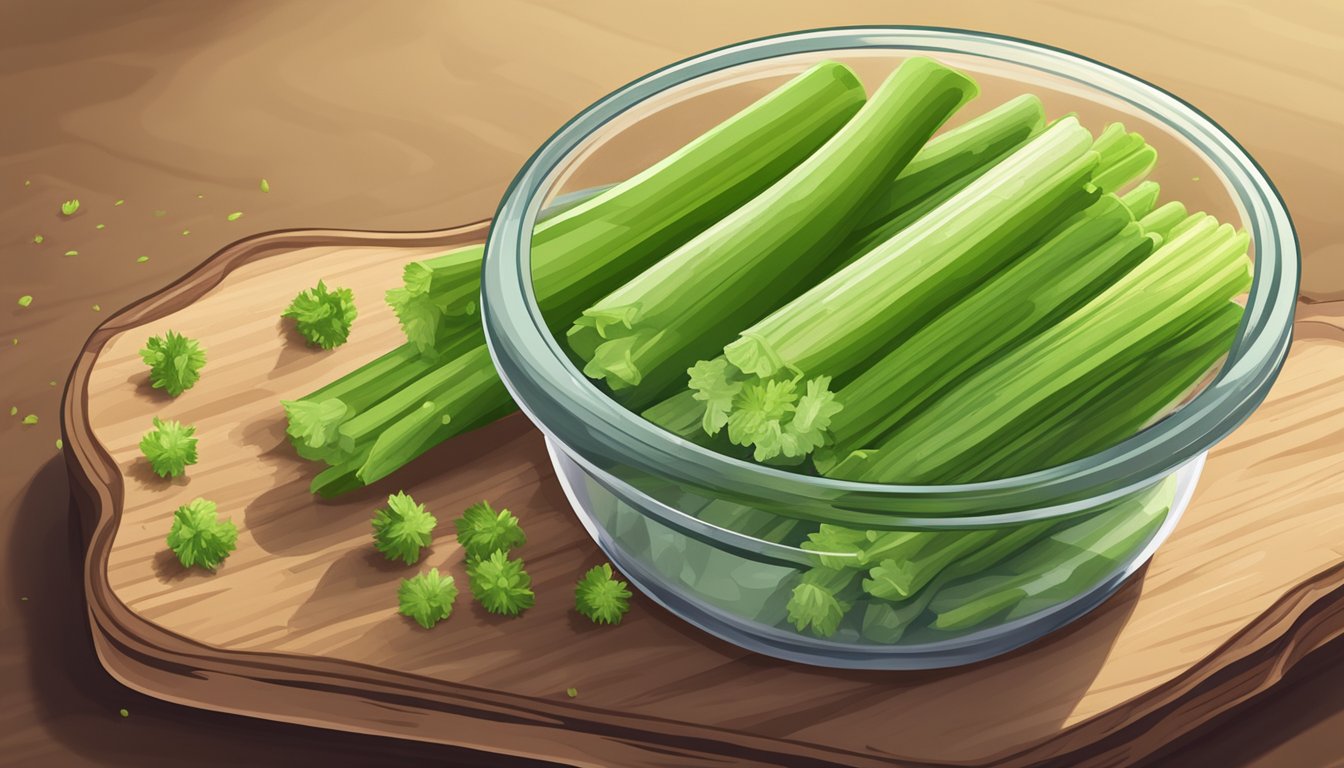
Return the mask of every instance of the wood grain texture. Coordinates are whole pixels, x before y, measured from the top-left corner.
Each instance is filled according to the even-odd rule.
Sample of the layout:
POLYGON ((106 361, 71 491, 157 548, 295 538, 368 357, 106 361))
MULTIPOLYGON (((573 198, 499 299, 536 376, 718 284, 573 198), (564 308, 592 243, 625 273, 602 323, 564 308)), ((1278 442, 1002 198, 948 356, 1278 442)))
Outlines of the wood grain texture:
POLYGON ((447 520, 483 496, 517 511, 531 537, 521 553, 536 581, 538 607, 519 620, 497 619, 463 600, 454 619, 427 633, 395 612, 395 585, 418 568, 389 565, 370 546, 368 517, 391 487, 387 482, 335 502, 315 502, 306 491, 313 470, 291 456, 278 400, 307 392, 325 373, 363 363, 400 338, 390 311, 368 301, 348 344, 331 353, 309 350, 276 318, 289 297, 318 278, 376 295, 397 282, 401 263, 480 236, 480 225, 433 235, 279 234, 233 246, 173 287, 118 316, 92 337, 74 373, 65 412, 67 449, 90 532, 87 586, 101 659, 125 683, 173 700, 274 718, 430 740, 571 763, 639 766, 738 763, 878 765, 889 762, 935 765, 1107 764, 1143 756, 1271 685, 1300 658, 1344 631, 1344 519, 1331 512, 1342 496, 1333 480, 1344 470, 1344 334, 1320 308, 1307 312, 1285 370, 1265 406, 1214 453, 1185 519, 1145 572, 1095 615, 1016 654, 970 667, 936 672, 875 674, 814 669, 753 656, 697 633, 644 599, 619 627, 595 629, 569 611, 572 583, 601 557, 568 510, 536 433, 518 416, 450 442, 422 458, 397 482, 444 520, 422 565, 464 574, 447 520), (239 548, 216 573, 183 572, 162 544, 174 507, 198 496, 213 499, 240 527, 239 548), (170 328, 200 339, 210 358, 200 384, 173 401, 149 390, 136 351, 147 337, 170 328), (197 425, 202 461, 177 482, 149 474, 136 444, 155 414, 197 425))
MULTIPOLYGON (((7 2, 0 11, 0 102, 11 106, 0 140, 0 284, 14 291, 0 296, 0 377, 7 402, 42 418, 35 427, 0 421, 0 698, 0 765, 174 767, 189 753, 207 764, 267 768, 319 761, 325 766, 436 764, 502 766, 502 757, 274 724, 173 705, 130 691, 108 678, 94 656, 82 599, 82 552, 69 544, 64 461, 52 443, 60 434, 61 386, 86 337, 111 311, 161 287, 243 234, 301 225, 390 230, 430 229, 489 216, 518 165, 565 119, 603 94, 658 65, 742 39, 818 26, 893 23, 964 27, 1023 37, 1086 54, 1152 81, 1198 106, 1227 129, 1262 164, 1290 206, 1303 246, 1305 293, 1316 302, 1344 299, 1344 154, 1337 139, 1344 129, 1344 92, 1334 74, 1344 68, 1344 5, 1330 0, 1201 0, 1185 3, 1143 0, 1117 5, 1040 0, 897 4, 884 0, 782 0, 559 3, 519 0, 484 3, 279 3, 263 0, 208 4, 152 0, 7 2), (63 220, 57 206, 74 196, 85 204, 78 216, 63 220), (12 299, 23 292, 36 296, 33 306, 20 310, 12 299), (272 182, 269 196, 255 188, 262 175, 272 182)), ((1160 760, 1163 766, 1249 766, 1283 768, 1337 764, 1344 721, 1344 670, 1336 643, 1316 653, 1279 692, 1210 726, 1160 760)))

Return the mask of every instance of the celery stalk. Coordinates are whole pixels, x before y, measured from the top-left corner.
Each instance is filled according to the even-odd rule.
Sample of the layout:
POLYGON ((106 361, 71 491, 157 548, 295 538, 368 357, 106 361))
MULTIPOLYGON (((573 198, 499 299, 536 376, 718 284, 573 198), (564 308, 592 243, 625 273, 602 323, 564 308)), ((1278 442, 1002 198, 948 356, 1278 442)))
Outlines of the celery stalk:
POLYGON ((948 564, 929 583, 910 598, 897 602, 882 600, 871 600, 864 612, 862 627, 864 637, 873 642, 890 644, 898 642, 909 628, 921 617, 936 594, 944 587, 960 579, 975 575, 996 565, 1042 537, 1056 525, 1055 521, 1039 521, 997 531, 990 541, 948 564))
POLYGON ((482 257, 484 249, 482 245, 472 245, 437 257, 406 265, 403 270, 403 285, 386 292, 386 301, 393 309, 409 342, 425 355, 437 356, 441 347, 457 335, 480 321, 475 317, 482 257))
POLYGON ((892 184, 879 190, 866 205, 865 212, 854 227, 855 235, 860 237, 969 174, 984 170, 1042 130, 1045 123, 1043 106, 1037 96, 1026 94, 1010 100, 961 125, 931 139, 910 161, 892 184))
POLYGON ((1076 401, 1045 418, 1022 436, 1001 444, 977 462, 967 467, 967 474, 981 480, 1005 477, 1061 464, 1093 454, 1132 435, 1178 403, 1226 353, 1234 339, 1243 312, 1238 305, 1228 302, 1193 319, 1182 333, 1152 355, 1117 369, 1115 373, 1076 401), (1136 386, 1135 381, 1144 381, 1144 386, 1136 386))
MULTIPOLYGON (((455 356, 398 389, 395 397, 386 399, 357 414, 340 426, 341 447, 347 455, 354 453, 369 440, 378 436, 392 423, 417 409, 421 403, 433 399, 452 385, 463 375, 462 356, 455 356)), ((468 350, 480 350, 484 348, 482 331, 478 328, 471 335, 474 342, 466 345, 468 350)), ((481 358, 479 352, 472 359, 481 358)))
MULTIPOLYGON (((640 174, 539 224, 533 256, 537 299, 544 314, 556 324, 568 323, 584 306, 630 278, 654 260, 765 189, 806 158, 846 123, 865 101, 862 85, 848 68, 832 61, 820 63, 640 174)), ((399 394, 404 387, 465 353, 457 338, 445 341, 438 334, 442 317, 469 311, 479 282, 476 252, 466 249, 442 256, 429 270, 429 285, 424 287, 425 272, 413 268, 408 289, 418 287, 429 302, 403 295, 399 314, 411 337, 409 344, 307 396, 304 400, 350 399, 344 414, 329 424, 291 425, 291 437, 300 444, 304 436, 329 434, 353 414, 390 399, 397 402, 384 410, 393 419, 416 409, 424 399, 399 394), (430 346, 438 361, 411 360, 411 354, 430 346), (432 300, 437 285, 446 291, 437 303, 432 300)), ((486 414, 507 410, 508 395, 500 384, 484 402, 486 414)), ((455 413, 452 420, 459 426, 478 421, 455 413)), ((331 463, 349 464, 349 456, 332 456, 331 463)), ((435 402, 452 410, 453 404, 436 395, 435 402)), ((477 325, 475 345, 483 349, 477 325)), ((308 445, 308 454, 320 449, 308 445)))
POLYGON ((1140 183, 1120 197, 1121 202, 1125 204, 1135 219, 1141 219, 1154 209, 1160 193, 1160 185, 1154 181, 1148 180, 1140 183))
POLYGON ((758 318, 801 289, 807 274, 818 268, 853 224, 852 210, 882 183, 895 177, 940 125, 975 92, 975 85, 963 75, 922 57, 906 60, 851 121, 814 154, 770 188, 586 310, 568 333, 570 346, 587 361, 583 373, 616 389, 639 388, 622 399, 634 408, 653 401, 698 358, 724 344, 734 332, 758 318))
POLYGON ((921 553, 913 557, 883 559, 869 573, 862 583, 864 591, 875 597, 891 600, 903 600, 909 598, 922 588, 942 570, 960 558, 971 554, 993 543, 1002 536, 1000 532, 992 529, 983 530, 924 533, 928 539, 921 553))
MULTIPOLYGON (((497 407, 499 402, 509 403, 507 393, 494 370, 486 346, 476 347, 412 386, 418 388, 423 383, 431 409, 426 410, 421 406, 380 429, 373 438, 368 459, 358 472, 360 479, 367 485, 391 473, 423 452, 432 438, 440 437, 445 433, 456 433, 480 425, 468 419, 497 407), (458 419, 467 420, 464 424, 453 424, 458 419)), ((344 439, 346 426, 357 423, 360 416, 341 428, 344 439)))
POLYGON ((640 174, 538 226, 533 245, 532 268, 538 303, 552 328, 564 328, 595 300, 634 278, 653 262, 765 190, 806 160, 848 122, 864 103, 863 86, 848 66, 824 61, 640 174))
POLYGON ((956 297, 1006 264, 1046 231, 1081 208, 1077 192, 1086 183, 1098 158, 1089 151, 1093 137, 1070 117, 1059 122, 1015 152, 934 211, 744 332, 723 349, 727 360, 740 371, 763 379, 788 371, 839 377, 875 354, 892 347, 956 297))
POLYGON ((1151 354, 1170 338, 1164 332, 1240 293, 1249 286, 1249 263, 1244 257, 1247 240, 1209 218, 1163 247, 1078 311, 962 382, 892 434, 875 450, 860 456, 853 455, 832 469, 829 476, 880 482, 949 482, 970 480, 963 475, 973 458, 1023 430, 1049 412, 1089 391, 1118 367, 1151 354))
POLYGON ((995 618, 1011 621, 1058 603, 1091 587, 1150 539, 1167 515, 1174 492, 1174 478, 1168 478, 1151 490, 1077 522, 1069 524, 1005 562, 1005 574, 990 574, 942 589, 932 599, 929 606, 937 616, 931 627, 945 631, 959 631, 969 629, 995 618))
MULTIPOLYGON (((1141 233, 1125 207, 1113 196, 1104 197, 1007 269, 985 283, 875 363, 836 393, 845 408, 832 419, 830 428, 836 456, 842 457, 852 450, 867 447, 985 361, 1050 326, 1091 299, 1149 254, 1152 242, 1141 233)), ((818 456, 818 468, 824 472, 825 460, 818 456)))
POLYGON ((1139 222, 1145 232, 1156 234, 1164 238, 1175 236, 1174 228, 1187 219, 1187 212, 1185 206, 1178 201, 1171 201, 1159 207, 1141 218, 1139 222))

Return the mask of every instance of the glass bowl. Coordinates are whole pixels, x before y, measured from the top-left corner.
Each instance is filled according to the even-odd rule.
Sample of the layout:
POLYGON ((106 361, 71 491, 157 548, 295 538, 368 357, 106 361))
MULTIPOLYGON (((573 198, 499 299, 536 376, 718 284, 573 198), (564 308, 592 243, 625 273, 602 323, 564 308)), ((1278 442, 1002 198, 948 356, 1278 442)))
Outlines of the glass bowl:
POLYGON ((981 33, 932 28, 874 27, 810 31, 741 43, 673 64, 621 88, 573 118, 535 153, 510 186, 500 205, 486 248, 481 303, 485 332, 499 372, 517 403, 544 434, 558 475, 578 517, 600 547, 637 588, 681 618, 742 648, 803 663, 850 668, 917 669, 969 663, 1009 651, 1070 622, 1100 604, 1146 563, 1175 526, 1195 487, 1207 451, 1250 415, 1266 395, 1289 349, 1299 270, 1296 240, 1284 205, 1264 173, 1238 144, 1202 113, 1170 94, 1113 68, 1058 49, 981 33), (951 125, 1025 91, 1039 95, 1051 117, 1074 112, 1095 134, 1105 122, 1122 121, 1157 149, 1163 195, 1246 229, 1252 237, 1255 276, 1236 341, 1216 375, 1174 412, 1119 445, 1077 461, 1013 478, 956 485, 891 485, 839 481, 733 459, 684 441, 623 408, 577 370, 535 306, 529 247, 534 224, 543 210, 637 173, 818 61, 833 59, 851 66, 870 88, 911 55, 926 55, 974 76, 982 93, 951 125), (890 544, 889 574, 904 588, 882 600, 859 586, 875 563, 841 546, 803 544, 823 520, 837 533, 890 544), (973 541, 985 543, 1016 535, 1023 544, 971 578, 950 565, 983 548, 967 544, 955 558, 926 542, 973 541), (796 604, 840 612, 838 623, 801 621, 796 604))

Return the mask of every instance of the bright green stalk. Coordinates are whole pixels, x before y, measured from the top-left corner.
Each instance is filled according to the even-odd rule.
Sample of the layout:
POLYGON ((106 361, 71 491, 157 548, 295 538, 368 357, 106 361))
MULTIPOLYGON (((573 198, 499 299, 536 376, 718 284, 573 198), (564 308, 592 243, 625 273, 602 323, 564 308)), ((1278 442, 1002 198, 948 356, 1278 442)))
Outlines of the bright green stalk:
MULTIPOLYGON (((309 460, 322 460, 333 464, 348 461, 356 447, 349 440, 341 441, 341 429, 352 419, 382 405, 392 393, 399 392, 430 375, 445 363, 422 356, 414 344, 407 343, 318 390, 296 401, 282 401, 287 417, 287 432, 299 456, 309 460)), ((444 359, 451 359, 480 343, 481 333, 477 328, 475 334, 465 333, 454 339, 442 352, 444 359)), ((385 423, 414 409, 420 403, 409 399, 387 415, 385 423)))
POLYGON ((1168 478, 1150 491, 1064 527, 1004 563, 1005 574, 988 575, 941 589, 932 600, 929 606, 937 615, 932 628, 947 631, 964 631, 999 617, 1009 621, 1029 615, 1086 591, 1148 541, 1167 515, 1174 495, 1175 478, 1168 478))
POLYGON ((430 396, 434 399, 424 401, 432 407, 427 410, 422 406, 376 433, 367 460, 357 474, 366 485, 384 477, 418 456, 431 445, 446 439, 445 434, 457 434, 480 425, 473 417, 497 407, 500 400, 508 404, 508 396, 494 370, 486 346, 479 346, 435 372, 435 381, 430 396), (454 424, 454 413, 466 423, 454 424))
POLYGON ((763 379, 788 372, 840 376, 875 354, 890 348, 947 304, 1012 259, 1038 237, 1081 208, 1077 195, 1097 162, 1091 135, 1072 118, 1063 120, 1009 156, 945 204, 746 331, 723 349, 728 361, 739 370, 763 379))
MULTIPOLYGON (((1090 300, 1151 253, 1151 241, 1142 234, 1125 207, 1113 196, 1104 197, 1008 268, 948 309, 837 392, 837 399, 845 408, 832 418, 830 428, 834 449, 826 452, 838 459, 859 448, 870 447, 906 418, 995 355, 1040 332, 1090 300)), ((828 462, 818 456, 818 468, 824 472, 828 462)))
POLYGON ((855 233, 841 246, 835 271, 844 269, 918 220, 945 203, 991 169, 993 165, 986 165, 952 181, 946 186, 937 190, 885 222, 869 230, 860 237, 855 233))
POLYGON ((338 399, 348 404, 353 410, 361 410, 378 401, 385 391, 395 391, 434 367, 435 362, 423 359, 414 344, 404 344, 390 351, 350 373, 304 396, 302 400, 316 402, 329 399, 338 399))
POLYGON ((1130 210, 1135 219, 1141 219, 1155 208, 1160 192, 1160 186, 1156 181, 1147 180, 1140 183, 1120 197, 1121 202, 1130 210))
POLYGON ((870 600, 863 616, 863 636, 871 641, 888 644, 899 642, 906 632, 923 614, 934 597, 941 589, 959 579, 975 575, 994 566, 1044 536, 1056 523, 1052 519, 995 531, 996 535, 992 540, 947 565, 922 589, 911 598, 895 603, 884 600, 870 600))
POLYGON ((810 157, 864 105, 863 85, 849 68, 836 62, 822 62, 640 174, 538 226, 533 245, 533 276, 539 305, 552 328, 564 328, 595 300, 631 280, 656 260, 764 191, 810 157))
POLYGON ((854 227, 854 236, 861 237, 965 176, 983 170, 1043 130, 1045 123, 1043 107, 1038 97, 1025 93, 959 126, 934 137, 910 160, 893 183, 877 192, 854 227))
POLYGON ((1228 302, 1193 319, 1183 333, 1150 356, 1119 369, 1084 396, 1044 420, 1019 437, 1002 444, 978 462, 967 467, 967 474, 980 479, 1006 477, 1062 464, 1096 453, 1133 435, 1180 402, 1185 395, 1201 381, 1230 348, 1242 316, 1241 306, 1228 302), (1145 382, 1145 386, 1135 386, 1136 380, 1145 382))
POLYGON ((1089 391, 1115 369, 1153 353, 1169 339, 1171 329, 1244 291, 1249 283, 1249 263, 1244 257, 1247 240, 1209 218, 1163 247, 1082 308, 987 367, 971 375, 892 434, 874 451, 852 456, 832 469, 829 476, 876 482, 945 482, 970 481, 963 473, 972 459, 1042 420, 1042 416, 1089 391))
MULTIPOLYGON (((823 61, 640 174, 539 223, 533 253, 534 277, 539 307, 556 325, 570 322, 582 308, 766 188, 812 154, 861 107, 865 99, 862 84, 846 66, 823 61)), ((400 417, 419 407, 423 399, 397 394, 405 387, 466 352, 457 336, 444 343, 441 320, 470 314, 479 283, 478 252, 469 248, 441 256, 426 270, 411 268, 407 295, 394 297, 411 342, 303 399, 318 402, 336 398, 348 406, 328 423, 306 424, 290 431, 298 444, 304 435, 324 436, 333 433, 344 420, 388 399, 397 401, 385 411, 400 417), (437 354, 437 362, 410 359, 428 346, 437 354)), ((508 396, 501 384, 494 391, 487 413, 507 409, 508 396)), ((484 350, 476 324, 463 324, 468 342, 484 350)), ((476 419, 454 416, 456 424, 475 423, 476 419)), ((322 453, 321 446, 305 446, 306 454, 322 453)), ((350 463, 348 456, 332 456, 332 463, 350 463)), ((452 409, 454 405, 436 396, 435 402, 452 409)))
MULTIPOLYGON (((440 360, 444 358, 444 347, 479 323, 476 313, 476 306, 484 245, 477 244, 454 250, 439 256, 405 265, 402 285, 386 292, 386 301, 397 316, 408 341, 423 355, 440 360)), ((547 207, 535 230, 539 245, 549 237, 549 221, 609 189, 614 185, 589 190, 583 197, 547 207)))
POLYGON ((1092 137, 1074 121, 1063 121, 1028 144, 943 205, 780 310, 724 348, 725 356, 704 360, 689 369, 689 386, 704 404, 703 429, 712 437, 726 425, 730 443, 751 448, 754 461, 797 460, 825 444, 831 418, 843 408, 830 388, 832 376, 847 376, 873 357, 892 348, 962 294, 1012 260, 1038 238, 1094 200, 1097 192, 1086 183, 1096 164, 1096 154, 1088 151, 1092 137), (778 356, 779 350, 798 354, 795 359, 778 356))
POLYGON ((942 570, 960 558, 970 554, 992 543, 1001 536, 1000 532, 992 529, 927 533, 929 540, 921 553, 913 557, 883 559, 873 568, 863 582, 863 590, 874 597, 890 600, 903 600, 909 598, 922 588, 942 570))
POLYGON ((852 210, 882 183, 894 178, 945 120, 976 92, 974 83, 961 74, 923 58, 908 59, 875 93, 862 110, 820 149, 772 187, 583 312, 568 334, 570 347, 588 361, 583 372, 617 389, 640 388, 623 398, 634 408, 652 401, 682 375, 688 365, 724 343, 738 329, 758 318, 801 289, 805 277, 820 266, 853 224, 852 210))
POLYGON ((711 439, 703 427, 705 408, 704 403, 696 399, 694 390, 682 390, 643 411, 641 415, 647 420, 682 438, 700 445, 708 445, 711 439))
MULTIPOLYGON (((450 359, 398 389, 395 396, 384 400, 359 413, 341 425, 339 431, 342 449, 347 456, 355 453, 370 440, 375 438, 394 422, 419 408, 420 404, 435 398, 437 394, 448 389, 464 374, 463 355, 450 359)), ((474 343, 467 345, 468 350, 483 350, 483 333, 478 327, 472 334, 474 343)), ((477 360, 481 357, 478 351, 471 359, 477 360)))
POLYGON ((1107 124, 1097 136, 1092 149, 1104 157, 1114 158, 1126 156, 1142 148, 1146 144, 1139 134, 1127 131, 1122 123, 1114 122, 1107 124))
POLYGON ((1112 123, 1105 128, 1093 147, 1100 156, 1100 169, 1091 182, 1105 193, 1112 193, 1122 186, 1144 175, 1152 169, 1157 159, 1156 151, 1146 143, 1140 134, 1126 131, 1121 123, 1112 123))
POLYGON ((1112 193, 1126 184, 1148 173, 1155 166, 1157 158, 1156 150, 1148 145, 1109 164, 1109 168, 1103 173, 1099 173, 1093 180, 1094 185, 1103 192, 1112 193))
MULTIPOLYGON (((642 416, 687 440, 730 454, 739 453, 728 440, 712 436, 721 426, 714 421, 714 416, 697 393, 682 391, 646 410, 642 416)), ((930 209, 945 202, 975 180, 988 168, 978 170, 938 192, 887 224, 888 229, 879 229, 856 245, 856 252, 847 257, 851 262, 861 257, 876 244, 869 240, 884 241, 925 214, 930 209)), ((1066 273, 1081 271, 1086 274, 1092 274, 1088 269, 1102 263, 1120 262, 1114 272, 1104 268, 1107 280, 1134 263, 1131 259, 1102 255, 1098 258, 1085 260, 1082 267, 1070 263, 1068 258, 1060 269, 1066 273)), ((880 408, 867 409, 848 406, 833 418, 840 420, 868 417, 889 407, 885 400, 880 408)), ((1124 224, 1124 214, 1113 201, 1109 204, 1094 206, 1090 211, 1096 215, 1107 211, 1112 223, 1124 224)), ((886 392, 886 373, 868 378, 869 383, 886 392)), ((997 307, 997 317, 1001 317, 1023 306, 1021 302, 1013 301, 1008 308, 997 307)), ((924 362, 933 361, 948 362, 947 358, 931 352, 929 357, 919 356, 919 360, 924 362)), ((917 401, 924 392, 923 387, 916 387, 912 400, 917 401)), ((835 451, 823 451, 829 457, 820 459, 823 463, 834 460, 835 451)), ((1066 280, 1056 284, 1055 287, 1077 288, 1066 280)), ((895 397, 886 399, 897 404, 897 411, 905 400, 895 397)), ((977 348, 968 352, 971 356, 991 350, 977 348)), ((1133 136, 1118 129, 1119 137, 1133 136)), ((1088 291, 1094 292, 1103 286, 1098 285, 1088 291)), ((1113 150, 1109 155, 1114 161, 1116 154, 1113 150)), ((849 402, 843 398, 836 398, 843 404, 849 402)), ((1074 300, 1066 295, 1065 302, 1074 300)), ((1143 255, 1135 252, 1134 257, 1143 255)), ((1038 289, 1032 284, 1032 291, 1038 289)), ((1047 290, 1053 294, 1059 291, 1047 290)), ((942 327, 948 327, 945 320, 942 327)), ((1051 280, 1043 280, 1048 285, 1051 280)))
POLYGON ((1201 212, 1197 212, 1182 219, 1168 230, 1164 236, 1168 239, 1173 239, 1179 236, 1198 224, 1208 215, 1201 212))
POLYGON ((513 406, 493 369, 486 346, 476 346, 466 353, 442 365, 398 394, 394 400, 414 403, 411 408, 391 407, 392 400, 386 401, 342 424, 340 430, 343 451, 332 467, 314 478, 309 490, 327 498, 381 479, 444 440, 488 423, 506 414, 513 406))
POLYGON ((1173 229, 1187 219, 1187 212, 1185 206, 1178 201, 1171 201, 1159 207, 1141 218, 1139 222, 1145 232, 1156 234, 1166 239, 1175 236, 1173 229))
POLYGON ((425 401, 416 409, 389 426, 381 432, 370 448, 369 453, 358 475, 366 484, 385 475, 384 468, 390 466, 394 469, 404 465, 401 454, 409 446, 420 446, 440 427, 451 423, 450 415, 441 412, 433 401, 425 401))
POLYGON ((310 492, 321 496, 325 498, 329 498, 358 489, 364 485, 357 475, 358 470, 362 466, 365 456, 359 456, 331 466, 316 475, 310 485, 310 492))
MULTIPOLYGON (((403 269, 403 285, 386 292, 386 301, 393 309, 409 342, 415 345, 421 354, 437 357, 442 346, 472 324, 479 324, 476 314, 483 245, 472 245, 423 261, 410 263, 403 269)), ((544 227, 544 223, 538 226, 538 236, 544 227)))

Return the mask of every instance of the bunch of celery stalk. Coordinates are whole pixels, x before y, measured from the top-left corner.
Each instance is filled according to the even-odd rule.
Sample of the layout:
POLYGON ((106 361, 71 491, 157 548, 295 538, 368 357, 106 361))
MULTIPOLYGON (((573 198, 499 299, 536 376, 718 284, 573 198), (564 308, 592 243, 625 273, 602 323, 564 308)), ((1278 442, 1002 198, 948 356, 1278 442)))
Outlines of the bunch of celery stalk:
MULTIPOLYGON (((841 479, 881 483, 961 483, 1023 474, 1080 458, 1121 442, 1175 407, 1216 365, 1235 337, 1250 276, 1247 235, 1174 201, 1158 206, 1159 185, 1143 180, 1158 158, 1141 136, 1113 123, 1094 135, 1072 115, 1049 121, 1038 98, 1024 94, 940 134, 943 124, 978 93, 972 79, 925 58, 912 58, 868 95, 853 71, 833 61, 817 65, 645 171, 539 223, 532 258, 537 304, 580 368, 624 406, 683 438, 735 457, 841 479)), ((863 531, 791 520, 787 511, 731 510, 714 523, 816 551, 818 563, 792 583, 787 616, 795 628, 828 637, 846 620, 876 642, 894 642, 914 623, 954 632, 1027 613, 1085 588, 1150 536, 1166 514, 1171 488, 1165 483, 1082 519, 969 532, 863 531)), ((388 293, 408 343, 285 407, 298 454, 328 466, 313 482, 314 493, 333 495, 383 478, 440 442, 498 418, 514 408, 492 367, 476 314, 481 249, 476 246, 405 267, 404 286, 388 293)))

